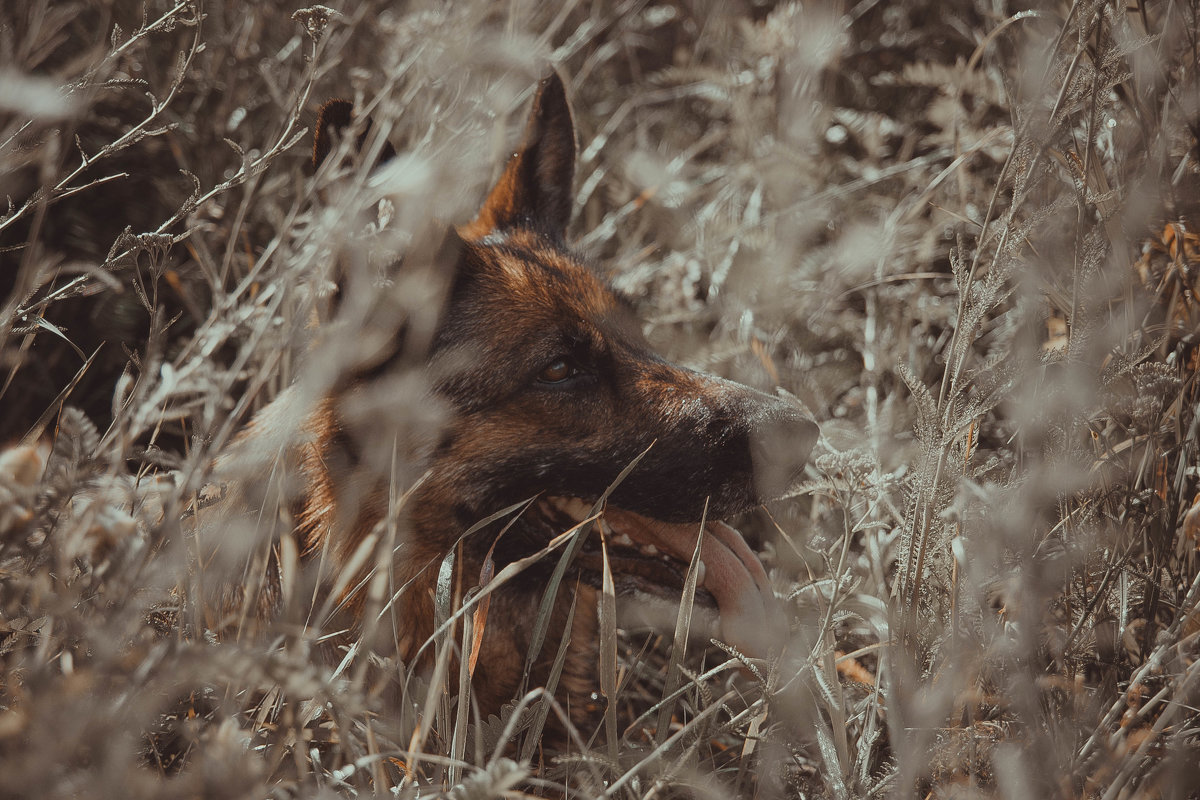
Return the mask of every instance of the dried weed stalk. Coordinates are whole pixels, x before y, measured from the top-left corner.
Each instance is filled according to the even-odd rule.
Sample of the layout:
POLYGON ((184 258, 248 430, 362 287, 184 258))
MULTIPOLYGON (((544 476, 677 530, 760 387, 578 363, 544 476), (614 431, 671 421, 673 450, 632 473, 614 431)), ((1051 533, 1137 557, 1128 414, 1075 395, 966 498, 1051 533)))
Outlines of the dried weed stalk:
MULTIPOLYGON (((1200 268, 1196 4, 1093 0, 1018 8, 1002 2, 704 3, 444 4, 409 10, 378 2, 283 10, 262 4, 38 0, 0 10, 0 593, 0 794, 7 796, 515 796, 521 792, 615 797, 1184 796, 1196 785, 1200 498, 1195 275, 1200 268), (486 595, 447 579, 439 587, 431 672, 376 656, 371 638, 404 636, 386 575, 410 490, 421 480, 419 445, 439 424, 419 364, 363 394, 358 414, 377 423, 395 511, 356 563, 378 565, 368 591, 372 624, 331 662, 323 640, 339 611, 291 535, 286 437, 242 468, 245 486, 214 485, 211 467, 252 412, 289 385, 303 403, 365 367, 395 329, 427 330, 437 290, 393 265, 428 246, 441 224, 466 219, 513 138, 514 113, 549 62, 571 77, 581 137, 574 242, 644 305, 651 341, 680 360, 796 397, 823 421, 824 447, 801 490, 744 525, 758 533, 793 627, 786 649, 771 663, 688 641, 691 607, 684 604, 674 638, 601 626, 607 708, 597 730, 575 730, 549 688, 531 687, 498 718, 476 720, 467 703, 474 626, 486 623, 486 595), (357 161, 347 145, 314 176, 304 165, 314 105, 344 95, 374 121, 357 161), (399 151, 394 170, 370 173, 386 141, 399 151), (543 731, 564 727, 570 748, 553 750, 543 731), (254 515, 221 514, 234 491, 254 515)), ((576 541, 567 536, 546 549, 556 559, 576 541)))

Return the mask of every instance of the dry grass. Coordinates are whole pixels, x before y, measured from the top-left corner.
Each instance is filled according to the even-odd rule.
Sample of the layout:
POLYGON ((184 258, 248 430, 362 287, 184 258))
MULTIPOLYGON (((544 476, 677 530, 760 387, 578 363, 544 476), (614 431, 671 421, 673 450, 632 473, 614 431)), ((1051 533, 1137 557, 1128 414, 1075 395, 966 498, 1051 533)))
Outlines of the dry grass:
MULTIPOLYGON (((326 25, 278 3, 32 0, 0 9, 0 795, 33 798, 509 794, 639 797, 1188 797, 1199 787, 1198 299, 1200 269, 1199 11, 1193 2, 1045 2, 1033 11, 998 1, 807 4, 458 2, 404 12, 399 4, 342 3, 326 25), (466 220, 510 147, 530 90, 549 62, 571 79, 581 144, 574 243, 643 303, 650 337, 666 354, 765 389, 783 386, 822 421, 823 449, 796 495, 745 525, 758 532, 778 592, 789 599, 793 641, 755 680, 719 648, 672 655, 668 636, 603 636, 620 684, 587 754, 564 757, 539 747, 538 731, 554 713, 542 694, 524 700, 532 711, 479 725, 453 707, 464 677, 449 669, 453 644, 468 645, 470 616, 460 611, 433 644, 440 666, 431 675, 350 652, 340 666, 319 658, 313 596, 289 535, 274 530, 271 497, 260 520, 227 522, 217 547, 194 523, 213 461, 254 409, 294 382, 314 396, 367 356, 373 323, 335 327, 314 338, 335 252, 366 291, 404 285, 385 271, 447 221, 466 220), (382 185, 362 173, 307 175, 305 130, 330 96, 352 97, 389 137, 404 166, 382 185), (212 587, 259 582, 274 548, 285 575, 283 612, 265 627, 212 587)), ((403 454, 436 423, 423 402, 390 404, 382 435, 400 443, 396 501, 421 473, 403 454)), ((399 314, 419 315, 419 290, 401 294, 399 314)), ((420 399, 419 369, 401 397, 420 399)))

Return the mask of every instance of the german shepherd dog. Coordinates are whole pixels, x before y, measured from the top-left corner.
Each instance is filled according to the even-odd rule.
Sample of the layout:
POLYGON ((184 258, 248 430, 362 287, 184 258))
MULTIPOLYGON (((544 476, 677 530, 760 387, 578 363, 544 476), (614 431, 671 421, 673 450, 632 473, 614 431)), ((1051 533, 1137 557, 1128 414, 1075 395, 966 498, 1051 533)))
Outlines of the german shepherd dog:
MULTIPOLYGON (((645 619, 645 609, 669 609, 657 617, 673 626, 689 564, 700 545, 695 604, 717 612, 720 637, 750 656, 766 656, 778 615, 766 572, 739 532, 723 521, 773 498, 795 480, 818 436, 817 424, 790 403, 733 382, 673 365, 649 349, 631 305, 566 246, 576 151, 572 117, 562 80, 552 73, 536 91, 524 138, 472 222, 450 230, 438 261, 448 272, 447 291, 427 358, 435 394, 449 410, 448 420, 426 456, 424 478, 405 499, 403 537, 390 558, 396 655, 409 664, 426 656, 435 627, 439 563, 461 543, 454 566, 462 590, 481 582, 481 576, 543 550, 557 535, 578 526, 582 540, 554 597, 543 655, 534 660, 529 685, 545 681, 562 635, 571 637, 557 695, 577 710, 597 687, 597 605, 607 562, 619 607, 645 619), (479 528, 479 521, 526 500, 520 513, 479 528), (603 497, 599 519, 588 516, 603 497), (568 609, 576 609, 568 632, 568 609)), ((340 403, 350 389, 336 391, 310 412, 296 459, 303 483, 294 512, 304 551, 322 554, 339 569, 353 563, 366 540, 390 521, 388 476, 363 489, 358 443, 340 403)), ((561 550, 551 553, 491 594, 472 679, 473 696, 483 714, 494 713, 519 690, 542 601, 561 550)), ((325 137, 350 121, 349 104, 328 106, 317 127, 316 161, 332 150, 325 137)), ((364 615, 368 568, 342 599, 353 615, 364 615)), ((283 412, 269 407, 248 426, 250 440, 270 429, 283 412)))

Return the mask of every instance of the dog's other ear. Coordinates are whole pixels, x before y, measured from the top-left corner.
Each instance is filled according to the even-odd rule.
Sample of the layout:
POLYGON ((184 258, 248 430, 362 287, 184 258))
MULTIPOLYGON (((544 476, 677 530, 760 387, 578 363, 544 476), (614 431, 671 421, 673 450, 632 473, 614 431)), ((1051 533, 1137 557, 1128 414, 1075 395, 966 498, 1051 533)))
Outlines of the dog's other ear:
POLYGON ((575 135, 571 112, 561 77, 554 71, 540 83, 533 103, 521 149, 511 157, 497 183, 490 192, 475 220, 462 229, 468 239, 483 237, 493 230, 528 228, 542 234, 559 244, 564 242, 573 204, 572 184, 574 175, 576 151, 575 135))
MULTIPOLYGON (((319 111, 317 120, 311 164, 314 171, 320 166, 333 150, 336 144, 336 138, 343 136, 351 126, 354 118, 353 105, 349 100, 333 99, 326 102, 319 111)), ((395 151, 390 142, 385 142, 376 167, 395 157, 395 151)), ((356 143, 356 150, 360 152, 365 144, 372 126, 372 121, 368 120, 356 143)))
POLYGON ((335 136, 343 134, 352 122, 353 107, 351 102, 339 99, 333 99, 326 102, 319 110, 314 137, 314 143, 311 164, 314 171, 323 163, 333 149, 335 136))

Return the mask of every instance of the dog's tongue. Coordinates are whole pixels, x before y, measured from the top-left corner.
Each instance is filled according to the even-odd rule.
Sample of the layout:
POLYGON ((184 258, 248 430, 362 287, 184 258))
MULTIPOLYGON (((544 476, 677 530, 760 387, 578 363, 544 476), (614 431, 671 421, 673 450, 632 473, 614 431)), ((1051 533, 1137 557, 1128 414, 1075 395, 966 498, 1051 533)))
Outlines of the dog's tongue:
MULTIPOLYGON (((718 605, 722 638, 750 657, 765 657, 780 644, 773 632, 778 630, 781 620, 775 597, 762 564, 737 530, 723 522, 711 521, 705 525, 700 559, 705 565, 702 586, 714 596, 718 605)), ((671 524, 648 518, 625 510, 609 507, 602 515, 615 532, 625 534, 639 544, 651 544, 681 562, 690 563, 696 544, 698 524, 671 524)))

